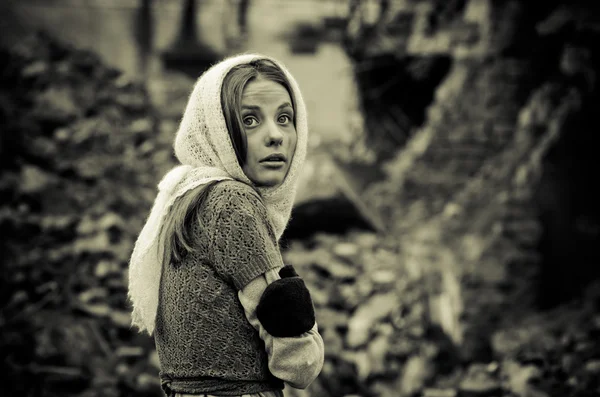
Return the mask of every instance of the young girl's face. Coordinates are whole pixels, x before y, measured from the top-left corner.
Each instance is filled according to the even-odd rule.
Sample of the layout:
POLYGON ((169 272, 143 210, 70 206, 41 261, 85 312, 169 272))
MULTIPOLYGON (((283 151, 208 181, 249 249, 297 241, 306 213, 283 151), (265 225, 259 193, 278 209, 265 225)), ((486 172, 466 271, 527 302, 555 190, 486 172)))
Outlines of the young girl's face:
POLYGON ((296 147, 297 136, 293 121, 294 116, 291 98, 285 87, 278 83, 260 77, 249 82, 243 90, 241 114, 247 149, 245 163, 242 169, 247 176, 256 186, 273 187, 282 183, 289 169, 296 147))

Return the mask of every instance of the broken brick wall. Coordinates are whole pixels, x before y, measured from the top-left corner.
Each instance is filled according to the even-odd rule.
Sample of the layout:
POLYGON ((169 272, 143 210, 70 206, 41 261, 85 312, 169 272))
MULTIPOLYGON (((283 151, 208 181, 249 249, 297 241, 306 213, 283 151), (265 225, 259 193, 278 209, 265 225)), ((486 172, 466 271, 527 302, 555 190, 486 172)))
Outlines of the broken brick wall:
MULTIPOLYGON (((504 323, 577 297, 590 281, 598 277, 597 266, 599 255, 592 245, 599 238, 598 198, 590 188, 593 178, 593 152, 598 140, 593 132, 599 124, 590 110, 599 104, 595 72, 598 68, 598 7, 582 2, 567 3, 557 1, 538 6, 519 1, 474 0, 441 6, 433 1, 394 2, 377 23, 350 32, 347 41, 348 52, 363 64, 372 59, 395 59, 400 73, 406 73, 407 58, 447 57, 451 66, 434 90, 431 103, 424 107, 426 116, 422 122, 413 118, 408 127, 400 125, 407 138, 397 145, 397 154, 385 162, 387 179, 371 184, 365 194, 366 200, 382 212, 401 242, 403 263, 416 274, 430 275, 430 314, 463 348, 465 358, 486 361, 493 355, 489 335, 504 323)), ((390 110, 409 99, 412 91, 399 84, 389 89, 397 94, 388 96, 390 110)), ((375 113, 365 111, 366 124, 374 142, 382 136, 375 113)), ((377 88, 364 78, 362 87, 367 93, 377 88)), ((367 109, 374 103, 364 100, 363 107, 367 109)))

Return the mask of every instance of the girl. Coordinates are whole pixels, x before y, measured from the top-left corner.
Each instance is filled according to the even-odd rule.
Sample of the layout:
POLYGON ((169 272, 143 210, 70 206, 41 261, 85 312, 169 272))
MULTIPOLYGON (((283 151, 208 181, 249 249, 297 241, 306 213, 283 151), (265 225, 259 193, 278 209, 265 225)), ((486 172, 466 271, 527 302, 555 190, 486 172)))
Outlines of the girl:
POLYGON ((161 367, 161 384, 167 396, 249 396, 282 397, 284 384, 303 389, 315 379, 322 368, 324 357, 323 341, 318 332, 312 301, 304 283, 290 266, 283 265, 278 243, 290 216, 299 173, 305 157, 307 142, 307 117, 304 103, 296 81, 280 62, 262 55, 246 54, 229 58, 213 66, 199 78, 189 99, 174 142, 175 153, 181 165, 168 172, 159 185, 159 192, 149 217, 136 242, 129 268, 129 298, 133 305, 132 324, 154 336, 161 367))

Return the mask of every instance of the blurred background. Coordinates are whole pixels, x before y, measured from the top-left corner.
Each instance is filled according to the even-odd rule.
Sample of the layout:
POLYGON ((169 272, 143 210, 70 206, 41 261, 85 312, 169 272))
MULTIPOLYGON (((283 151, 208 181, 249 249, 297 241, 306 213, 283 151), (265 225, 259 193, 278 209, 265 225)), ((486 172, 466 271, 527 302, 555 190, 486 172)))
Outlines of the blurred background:
POLYGON ((208 66, 229 55, 247 50, 280 58, 298 80, 309 110, 310 149, 291 222, 281 243, 286 264, 293 264, 311 289, 327 357, 320 377, 305 391, 286 389, 286 397, 333 397, 600 396, 600 198, 597 160, 599 121, 600 7, 594 1, 440 0, 4 0, 0 6, 0 246, 0 354, 3 359, 0 395, 101 397, 161 396, 154 340, 131 329, 127 298, 127 263, 136 238, 149 211, 161 176, 175 164, 171 145, 192 84, 208 66))

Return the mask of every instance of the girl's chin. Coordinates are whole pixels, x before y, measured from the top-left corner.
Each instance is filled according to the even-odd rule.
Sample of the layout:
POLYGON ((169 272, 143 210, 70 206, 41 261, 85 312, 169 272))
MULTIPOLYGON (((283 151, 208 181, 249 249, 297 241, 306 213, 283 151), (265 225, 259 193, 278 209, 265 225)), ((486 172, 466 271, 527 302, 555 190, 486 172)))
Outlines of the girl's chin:
POLYGON ((271 175, 259 175, 257 178, 253 179, 254 184, 261 187, 274 187, 280 185, 283 181, 285 177, 285 174, 280 172, 276 173, 270 172, 271 175))
POLYGON ((255 180, 253 181, 256 186, 263 187, 275 187, 279 185, 283 182, 283 178, 278 178, 276 179, 273 178, 269 179, 265 179, 255 180))
POLYGON ((256 170, 257 169, 249 170, 246 174, 255 186, 262 187, 275 187, 283 183, 288 171, 286 168, 275 168, 263 167, 262 169, 256 170))

